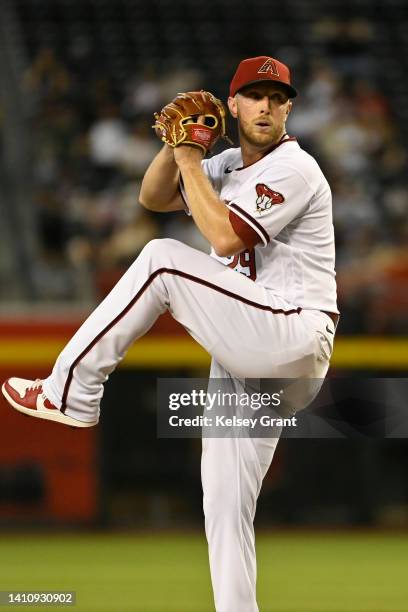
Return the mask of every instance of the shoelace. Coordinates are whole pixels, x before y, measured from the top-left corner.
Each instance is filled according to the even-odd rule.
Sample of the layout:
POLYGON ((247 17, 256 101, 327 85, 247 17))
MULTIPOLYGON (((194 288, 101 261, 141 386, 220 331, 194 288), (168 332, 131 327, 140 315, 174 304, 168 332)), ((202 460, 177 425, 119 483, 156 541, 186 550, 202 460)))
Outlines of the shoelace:
POLYGON ((33 383, 29 388, 30 389, 35 389, 41 386, 43 381, 40 379, 36 379, 33 383))
MULTIPOLYGON (((36 379, 33 383, 29 388, 31 390, 37 389, 42 386, 43 382, 43 380, 41 379, 36 379)), ((48 399, 45 395, 43 391, 41 394, 41 397, 43 400, 44 401, 48 399)))

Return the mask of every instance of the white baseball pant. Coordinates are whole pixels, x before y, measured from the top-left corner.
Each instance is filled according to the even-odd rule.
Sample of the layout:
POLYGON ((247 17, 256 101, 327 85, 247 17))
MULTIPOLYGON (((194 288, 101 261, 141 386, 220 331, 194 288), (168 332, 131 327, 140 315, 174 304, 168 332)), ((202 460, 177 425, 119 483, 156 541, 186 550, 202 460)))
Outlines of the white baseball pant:
MULTIPOLYGON (((240 385, 240 378, 324 378, 327 371, 335 329, 331 318, 318 310, 302 310, 207 255, 172 239, 159 239, 150 241, 110 293, 86 320, 60 354, 50 375, 43 383, 44 394, 66 414, 80 420, 89 422, 97 419, 105 382, 133 342, 145 334, 166 309, 213 357, 211 376, 231 379, 232 389, 240 385), (332 337, 325 330, 327 325, 331 329, 332 337)), ((203 439, 202 474, 205 514, 211 573, 217 612, 259 612, 256 600, 256 565, 253 520, 262 480, 272 460, 278 439, 222 438, 203 439)), ((312 398, 305 398, 306 405, 312 398)))

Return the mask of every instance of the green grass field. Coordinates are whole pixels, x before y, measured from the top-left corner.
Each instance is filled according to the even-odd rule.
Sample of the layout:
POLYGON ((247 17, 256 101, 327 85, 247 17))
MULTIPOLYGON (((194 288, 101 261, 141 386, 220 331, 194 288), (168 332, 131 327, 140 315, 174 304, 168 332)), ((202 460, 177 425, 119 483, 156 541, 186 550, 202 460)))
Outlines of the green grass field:
MULTIPOLYGON (((77 606, 65 608, 81 611, 138 612, 213 612, 205 539, 201 534, 193 535, 101 535, 0 536, 0 590, 76 590, 77 606)), ((261 534, 257 538, 259 569, 258 592, 261 612, 408 612, 408 535, 325 533, 261 534)), ((54 608, 39 606, 30 609, 49 610, 54 608)), ((21 605, 1 609, 24 609, 21 605)))

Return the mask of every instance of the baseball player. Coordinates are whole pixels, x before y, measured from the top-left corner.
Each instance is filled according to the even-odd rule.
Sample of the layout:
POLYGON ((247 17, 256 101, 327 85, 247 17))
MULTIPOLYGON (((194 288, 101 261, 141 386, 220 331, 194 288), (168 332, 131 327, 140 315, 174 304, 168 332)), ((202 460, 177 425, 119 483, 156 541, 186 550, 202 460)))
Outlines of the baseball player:
MULTIPOLYGON (((231 80, 228 111, 238 123, 240 146, 202 160, 212 136, 200 110, 198 122, 184 121, 183 140, 172 139, 177 129, 169 126, 173 116, 183 115, 182 104, 192 102, 201 109, 197 96, 179 95, 156 119, 156 131, 166 142, 144 176, 140 197, 141 204, 152 211, 186 210, 211 246, 210 256, 169 238, 150 241, 104 301, 93 312, 59 355, 50 377, 40 382, 11 377, 3 386, 3 393, 12 406, 25 414, 78 427, 97 425, 104 383, 133 342, 145 334, 166 309, 212 355, 211 379, 225 378, 231 390, 240 391, 246 378, 324 378, 328 369, 338 317, 334 263, 335 255, 330 188, 316 161, 301 148, 295 137, 287 135, 285 125, 297 92, 292 85, 289 68, 277 59, 263 56, 242 60, 231 80)), ((206 534, 208 540, 211 575, 217 612, 258 612, 256 597, 256 563, 253 521, 262 480, 273 458, 278 438, 209 438, 203 439, 202 474, 206 534)))

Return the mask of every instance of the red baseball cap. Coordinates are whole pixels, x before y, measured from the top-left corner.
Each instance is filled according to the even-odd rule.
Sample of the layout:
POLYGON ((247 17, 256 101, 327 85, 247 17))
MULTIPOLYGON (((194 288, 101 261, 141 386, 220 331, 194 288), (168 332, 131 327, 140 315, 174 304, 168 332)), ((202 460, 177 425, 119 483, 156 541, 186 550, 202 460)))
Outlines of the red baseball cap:
POLYGON ((230 96, 234 97, 236 93, 245 86, 253 83, 265 81, 274 81, 285 85, 290 98, 297 97, 297 90, 291 85, 290 72, 289 68, 284 64, 278 60, 268 56, 257 56, 259 57, 249 58, 241 61, 230 84, 230 96))

